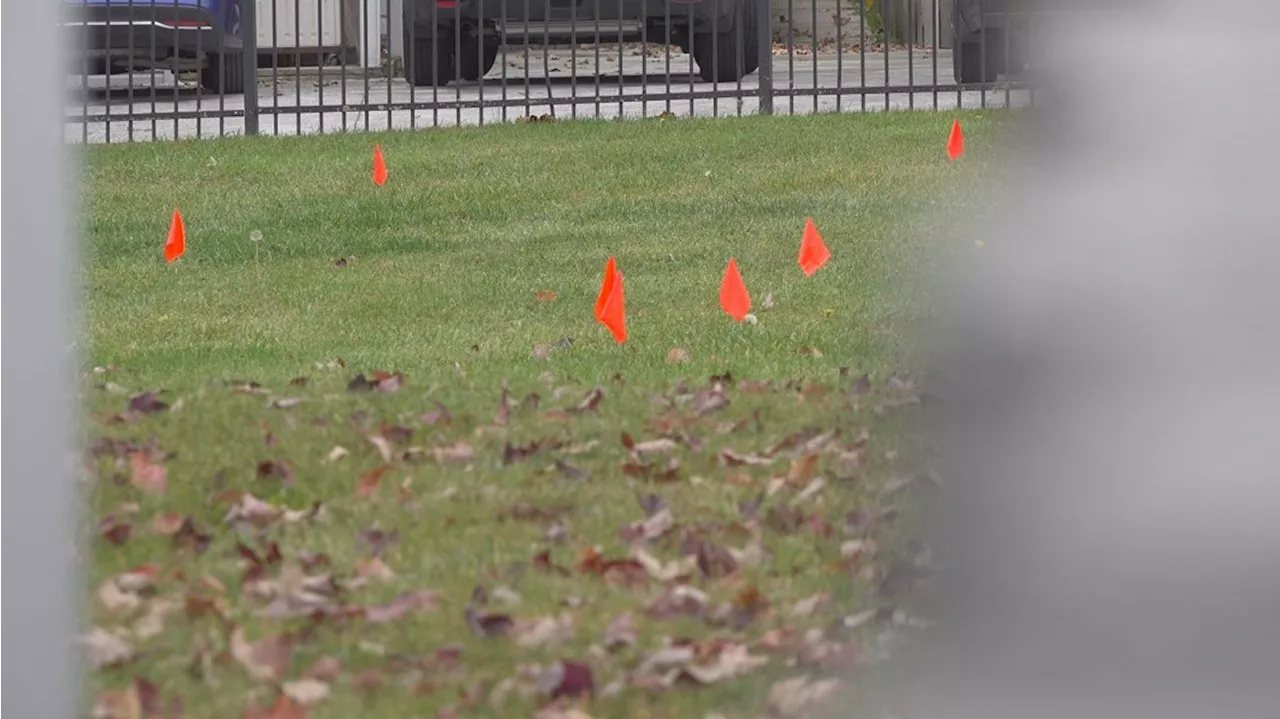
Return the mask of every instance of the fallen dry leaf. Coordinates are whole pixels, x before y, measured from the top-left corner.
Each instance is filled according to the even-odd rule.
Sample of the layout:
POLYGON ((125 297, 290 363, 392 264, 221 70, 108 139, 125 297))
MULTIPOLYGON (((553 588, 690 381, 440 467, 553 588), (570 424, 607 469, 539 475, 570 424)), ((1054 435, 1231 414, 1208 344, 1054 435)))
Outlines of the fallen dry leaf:
POLYGON ((558 294, 551 290, 543 289, 537 291, 535 294, 535 299, 539 302, 550 302, 555 300, 558 298, 558 294))
POLYGON ((278 398, 272 401, 270 405, 271 408, 280 409, 288 409, 296 407, 304 402, 304 398, 298 397, 287 396, 278 398))
POLYGON ((436 593, 429 590, 406 591, 384 604, 365 606, 362 613, 366 621, 378 623, 393 621, 411 612, 430 610, 437 608, 437 598, 436 593))
POLYGON ((115 666, 125 663, 134 657, 134 650, 132 645, 118 630, 112 631, 96 627, 81 637, 81 643, 86 650, 89 663, 93 668, 98 669, 115 666))
POLYGON ((185 518, 180 512, 164 512, 154 516, 151 523, 152 531, 165 536, 170 536, 178 532, 182 526, 185 518))
POLYGON ((612 650, 630 646, 637 642, 637 632, 633 614, 629 612, 623 612, 608 623, 604 631, 604 645, 606 649, 612 650))
POLYGON ((263 707, 252 705, 245 709, 242 719, 307 719, 308 714, 307 707, 286 694, 280 694, 270 705, 263 707))
POLYGON ((333 682, 341 675, 342 669, 342 663, 338 658, 331 655, 325 655, 316 659, 311 665, 303 674, 304 677, 311 678, 327 683, 333 682))
POLYGON ((272 682, 279 681, 288 667, 292 659, 293 641, 290 636, 282 634, 268 636, 251 643, 247 641, 242 627, 235 627, 230 638, 230 654, 257 681, 272 682))
POLYGON ((511 628, 510 634, 515 638, 517 645, 523 648, 532 648, 566 643, 574 637, 575 625, 573 615, 566 613, 556 616, 546 616, 531 620, 517 620, 511 628))
POLYGON ((382 479, 391 468, 390 466, 383 464, 363 473, 358 477, 355 495, 358 498, 366 498, 374 494, 380 485, 382 479))
POLYGON ((127 412, 138 415, 147 414, 163 411, 169 409, 170 405, 159 399, 159 392, 147 390, 136 394, 129 398, 127 408, 127 412))
POLYGON ((594 387, 574 409, 575 412, 584 412, 596 410, 604 398, 605 394, 603 387, 594 387))
POLYGON ((595 692, 594 673, 589 665, 574 661, 560 661, 545 667, 538 677, 538 687, 553 699, 561 697, 592 696, 595 692))
POLYGON ((472 632, 481 637, 490 637, 506 635, 514 628, 515 622, 510 615, 501 613, 479 613, 472 607, 467 607, 464 612, 464 616, 472 632))
POLYGON ((667 355, 667 362, 673 364, 690 362, 691 357, 689 351, 683 348, 677 348, 679 347, 670 349, 667 355))
POLYGON ((257 479, 276 478, 280 479, 286 485, 292 484, 294 473, 291 463, 285 460, 267 460, 259 463, 257 469, 257 479))
POLYGON ((283 694, 304 706, 309 706, 317 703, 327 698, 331 692, 328 684, 316 678, 309 677, 283 683, 282 688, 283 694))
POLYGON ((326 455, 326 461, 331 463, 339 460, 349 455, 349 450, 341 446, 336 446, 326 455))
POLYGON ((147 453, 140 451, 132 454, 130 460, 131 473, 130 482, 133 486, 149 494, 158 495, 163 494, 167 487, 167 470, 165 466, 151 461, 147 453))
POLYGON ((768 704, 771 715, 780 719, 802 716, 812 705, 823 701, 833 695, 841 687, 838 679, 812 680, 808 677, 802 676, 773 683, 768 696, 768 704))
POLYGON ((475 457, 475 451, 468 443, 459 441, 452 445, 434 448, 432 451, 437 461, 443 463, 468 463, 474 461, 475 457))

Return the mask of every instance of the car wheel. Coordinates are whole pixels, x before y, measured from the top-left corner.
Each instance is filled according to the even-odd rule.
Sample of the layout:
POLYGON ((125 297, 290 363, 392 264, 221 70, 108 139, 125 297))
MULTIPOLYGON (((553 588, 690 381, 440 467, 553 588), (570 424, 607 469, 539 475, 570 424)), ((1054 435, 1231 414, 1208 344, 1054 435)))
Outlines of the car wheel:
POLYGON ((746 75, 757 70, 759 65, 757 32, 758 26, 755 0, 738 0, 735 5, 735 21, 731 27, 716 33, 698 33, 694 39, 692 53, 699 69, 699 76, 706 82, 736 82, 746 75))
POLYGON ((202 87, 211 92, 222 94, 242 94, 244 90, 244 54, 239 52, 226 52, 224 53, 211 53, 208 57, 205 65, 200 74, 200 83, 202 87))
POLYGON ((419 28, 411 39, 407 29, 405 46, 411 48, 410 57, 406 65, 406 78, 411 85, 419 87, 444 86, 454 79, 455 71, 455 57, 452 32, 448 28, 440 27, 433 37, 429 28, 419 28))
POLYGON ((953 52, 953 62, 956 81, 961 84, 975 84, 995 82, 1004 67, 1003 56, 1005 49, 998 32, 987 32, 985 40, 986 49, 984 54, 983 47, 984 43, 982 39, 968 40, 957 44, 953 52))
POLYGON ((471 81, 477 81, 484 77, 495 65, 497 55, 500 48, 500 40, 495 36, 463 36, 461 43, 461 54, 458 60, 459 75, 462 80, 471 81))

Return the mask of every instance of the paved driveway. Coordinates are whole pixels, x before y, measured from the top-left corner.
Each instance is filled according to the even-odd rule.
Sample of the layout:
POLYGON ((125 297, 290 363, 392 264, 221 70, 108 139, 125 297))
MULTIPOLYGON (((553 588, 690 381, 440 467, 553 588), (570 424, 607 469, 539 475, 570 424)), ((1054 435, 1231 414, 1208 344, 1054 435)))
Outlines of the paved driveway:
MULTIPOLYGON (((672 49, 670 59, 664 49, 614 46, 566 48, 517 48, 508 50, 483 81, 436 89, 411 87, 402 80, 344 72, 341 68, 261 70, 258 79, 261 134, 303 134, 349 130, 425 127, 509 121, 526 115, 566 117, 640 117, 669 112, 679 115, 755 114, 759 107, 757 73, 736 84, 706 84, 693 75, 690 57, 672 49), (435 110, 396 109, 395 104, 441 103, 435 110), (740 93, 742 97, 709 97, 714 91, 740 93)), ((1022 105, 1030 100, 1026 90, 957 91, 952 80, 950 51, 898 51, 866 53, 865 64, 857 52, 774 56, 774 112, 780 113, 898 108, 941 108, 1022 105), (932 88, 935 73, 940 90, 907 88, 932 88)), ((130 91, 127 76, 112 76, 109 93, 105 77, 70 77, 69 115, 113 116, 85 123, 68 119, 65 135, 69 141, 110 142, 243 133, 243 117, 194 117, 195 112, 243 111, 243 96, 202 95, 190 81, 175 83, 171 75, 157 72, 153 87, 147 74, 135 77, 130 91), (188 113, 188 117, 127 120, 131 113, 188 113)))

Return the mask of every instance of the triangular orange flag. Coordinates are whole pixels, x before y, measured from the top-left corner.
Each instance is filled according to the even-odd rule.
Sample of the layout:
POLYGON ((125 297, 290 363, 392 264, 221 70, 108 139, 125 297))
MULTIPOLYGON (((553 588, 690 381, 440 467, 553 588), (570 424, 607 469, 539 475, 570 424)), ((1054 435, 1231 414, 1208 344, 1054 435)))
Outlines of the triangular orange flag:
POLYGON ((962 130, 958 118, 954 118, 946 148, 949 159, 954 161, 962 155, 964 151, 964 139, 962 130))
POLYGON ((623 287, 623 275, 619 272, 615 272, 609 293, 601 313, 600 322, 609 329, 617 343, 622 344, 627 340, 627 333, 624 292, 623 287))
POLYGON ((380 143, 376 143, 374 153, 372 176, 373 182, 380 187, 386 183, 388 174, 387 169, 380 146, 380 143))
POLYGON ((720 291, 720 302, 722 309, 736 320, 740 322, 745 318, 751 308, 751 300, 736 263, 735 259, 731 257, 725 272, 720 291))
POLYGON ((815 225, 811 217, 807 217, 805 222, 799 254, 798 261, 802 269, 807 276, 811 276, 830 259, 831 255, 815 225))
POLYGON ((615 257, 611 256, 607 260, 602 279, 602 283, 595 303, 594 312, 595 318, 599 321, 603 322, 603 313, 605 306, 615 282, 617 273, 615 257))
POLYGON ((164 249, 165 262, 172 263, 185 252, 185 235, 184 222, 179 211, 176 207, 172 217, 167 239, 164 249))

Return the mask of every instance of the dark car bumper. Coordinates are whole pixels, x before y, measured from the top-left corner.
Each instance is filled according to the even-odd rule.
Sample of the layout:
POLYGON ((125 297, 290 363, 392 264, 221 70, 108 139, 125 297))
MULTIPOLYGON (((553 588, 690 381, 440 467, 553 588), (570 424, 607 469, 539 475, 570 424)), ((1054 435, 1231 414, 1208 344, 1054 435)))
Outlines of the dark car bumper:
POLYGON ((241 39, 225 32, 219 19, 204 8, 181 5, 121 1, 108 4, 79 5, 68 3, 66 18, 61 25, 69 35, 73 53, 81 53, 91 59, 99 59, 145 66, 149 64, 167 65, 176 60, 200 60, 209 53, 241 50, 241 39))

